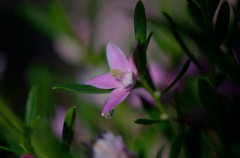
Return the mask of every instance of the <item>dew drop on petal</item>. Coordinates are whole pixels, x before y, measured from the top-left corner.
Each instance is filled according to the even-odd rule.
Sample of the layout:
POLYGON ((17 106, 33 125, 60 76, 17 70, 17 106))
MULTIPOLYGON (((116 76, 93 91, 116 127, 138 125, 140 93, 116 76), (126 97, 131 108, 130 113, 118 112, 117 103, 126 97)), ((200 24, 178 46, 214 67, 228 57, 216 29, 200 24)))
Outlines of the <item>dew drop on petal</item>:
POLYGON ((114 113, 114 109, 111 109, 111 110, 107 112, 104 116, 106 119, 109 119, 113 117, 114 113))

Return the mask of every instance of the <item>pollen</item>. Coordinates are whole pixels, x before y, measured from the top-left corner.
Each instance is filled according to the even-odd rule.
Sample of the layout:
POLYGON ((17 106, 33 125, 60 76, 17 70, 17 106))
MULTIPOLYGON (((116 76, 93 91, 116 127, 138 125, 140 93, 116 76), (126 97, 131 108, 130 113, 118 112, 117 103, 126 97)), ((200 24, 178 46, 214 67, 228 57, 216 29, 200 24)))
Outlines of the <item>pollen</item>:
POLYGON ((110 75, 116 78, 117 79, 121 79, 123 76, 123 72, 119 71, 121 70, 115 69, 111 69, 110 71, 110 75))

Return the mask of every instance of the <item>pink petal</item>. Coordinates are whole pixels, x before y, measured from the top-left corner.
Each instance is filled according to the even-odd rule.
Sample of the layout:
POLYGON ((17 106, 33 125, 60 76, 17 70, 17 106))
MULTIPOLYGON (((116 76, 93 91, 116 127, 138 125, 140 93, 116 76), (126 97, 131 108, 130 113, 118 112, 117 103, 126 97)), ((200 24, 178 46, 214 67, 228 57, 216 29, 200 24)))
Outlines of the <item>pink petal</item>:
POLYGON ((134 61, 133 54, 135 49, 136 51, 137 47, 137 40, 135 43, 130 57, 129 60, 130 67, 135 76, 137 75, 137 69, 134 61))
POLYGON ((21 154, 20 158, 35 158, 37 157, 31 154, 26 153, 22 155, 21 154))
POLYGON ((105 89, 118 88, 123 86, 122 83, 117 80, 112 76, 111 77, 110 72, 108 72, 93 78, 89 80, 84 84, 89 85, 90 85, 95 87, 105 89))
POLYGON ((102 116, 104 116, 107 112, 111 110, 120 103, 127 97, 130 92, 129 89, 122 88, 118 88, 114 90, 110 93, 110 94, 107 100, 106 101, 104 106, 102 110, 102 116))
POLYGON ((106 53, 109 66, 112 69, 118 69, 124 72, 128 72, 131 71, 129 65, 128 61, 125 55, 120 48, 116 46, 116 45, 112 43, 108 43, 107 48, 107 49, 106 53))

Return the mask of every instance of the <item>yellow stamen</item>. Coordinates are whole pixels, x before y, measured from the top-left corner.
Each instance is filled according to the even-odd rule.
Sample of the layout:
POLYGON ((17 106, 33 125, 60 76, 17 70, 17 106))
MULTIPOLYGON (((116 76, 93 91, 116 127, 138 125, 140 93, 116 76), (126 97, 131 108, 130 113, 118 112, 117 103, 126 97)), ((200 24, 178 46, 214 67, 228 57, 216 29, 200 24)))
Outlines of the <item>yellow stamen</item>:
POLYGON ((117 79, 121 79, 123 76, 123 74, 120 70, 116 69, 111 69, 110 71, 110 75, 116 78, 117 79))

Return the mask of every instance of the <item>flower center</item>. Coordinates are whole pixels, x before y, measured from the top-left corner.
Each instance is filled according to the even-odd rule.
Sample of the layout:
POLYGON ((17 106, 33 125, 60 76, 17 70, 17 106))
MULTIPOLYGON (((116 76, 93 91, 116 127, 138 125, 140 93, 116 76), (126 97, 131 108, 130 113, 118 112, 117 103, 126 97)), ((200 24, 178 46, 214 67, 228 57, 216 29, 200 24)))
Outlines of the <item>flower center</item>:
POLYGON ((116 78, 117 79, 121 79, 123 76, 123 72, 119 71, 121 70, 115 69, 111 69, 110 71, 110 75, 116 78))
POLYGON ((124 86, 127 86, 133 83, 132 73, 130 72, 123 72, 118 69, 111 69, 110 71, 110 75, 114 77, 118 80, 122 82, 124 86))

